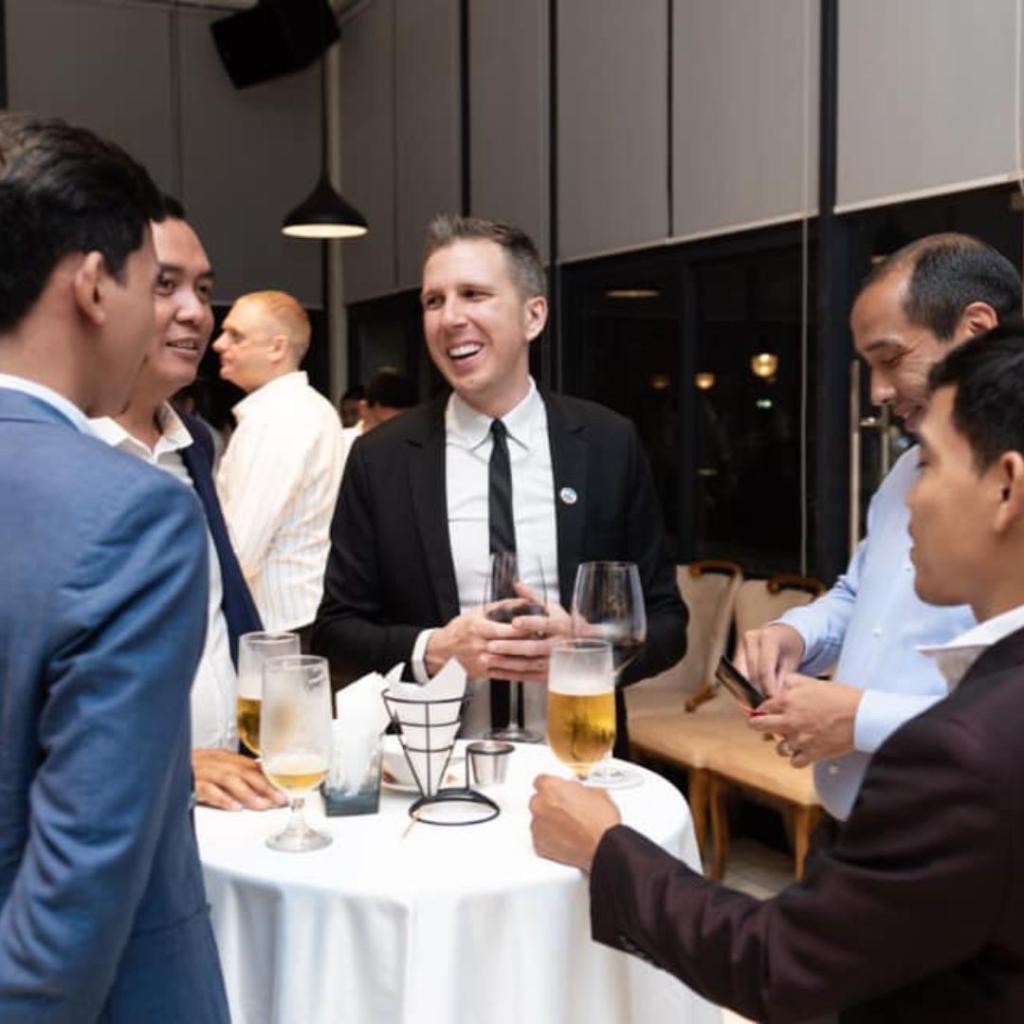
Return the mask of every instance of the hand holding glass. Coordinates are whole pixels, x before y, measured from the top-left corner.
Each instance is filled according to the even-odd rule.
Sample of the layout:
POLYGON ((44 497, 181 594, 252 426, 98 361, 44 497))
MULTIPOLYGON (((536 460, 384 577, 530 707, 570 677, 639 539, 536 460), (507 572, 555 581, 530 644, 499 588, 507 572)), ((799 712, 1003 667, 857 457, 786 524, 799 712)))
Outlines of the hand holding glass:
MULTIPOLYGON (((546 616, 546 594, 540 559, 517 557, 516 552, 497 552, 491 555, 491 565, 484 598, 485 615, 492 621, 507 624, 519 616, 546 616)), ((510 683, 510 717, 508 726, 493 731, 489 734, 492 738, 515 742, 539 742, 541 738, 520 724, 523 701, 523 683, 510 683)))
POLYGON ((310 828, 304 820, 303 808, 306 795, 320 785, 327 773, 331 750, 331 724, 329 671, 326 659, 312 656, 288 656, 268 660, 264 666, 263 704, 260 731, 263 770, 270 782, 285 793, 291 804, 291 815, 284 832, 267 839, 267 845, 276 850, 295 852, 318 849, 330 844, 331 838, 310 828))
POLYGON ((603 640, 576 639, 558 642, 551 652, 548 689, 548 742, 556 757, 571 769, 580 780, 587 780, 592 768, 611 752, 615 738, 615 709, 614 686, 615 677, 611 645, 603 640))
POLYGON ((239 640, 237 708, 239 738, 254 755, 260 754, 260 714, 263 680, 263 664, 269 658, 300 654, 300 645, 298 635, 288 632, 251 632, 242 635, 239 640))

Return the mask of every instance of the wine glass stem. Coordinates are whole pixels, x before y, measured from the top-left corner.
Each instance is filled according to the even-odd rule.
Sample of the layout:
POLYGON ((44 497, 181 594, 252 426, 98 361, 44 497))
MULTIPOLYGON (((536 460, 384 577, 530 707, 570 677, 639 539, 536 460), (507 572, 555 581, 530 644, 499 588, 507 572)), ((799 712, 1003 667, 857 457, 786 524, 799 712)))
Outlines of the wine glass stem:
POLYGON ((304 808, 305 796, 296 796, 291 798, 290 803, 290 815, 288 823, 286 827, 286 832, 303 832, 306 828, 306 824, 304 818, 304 808))

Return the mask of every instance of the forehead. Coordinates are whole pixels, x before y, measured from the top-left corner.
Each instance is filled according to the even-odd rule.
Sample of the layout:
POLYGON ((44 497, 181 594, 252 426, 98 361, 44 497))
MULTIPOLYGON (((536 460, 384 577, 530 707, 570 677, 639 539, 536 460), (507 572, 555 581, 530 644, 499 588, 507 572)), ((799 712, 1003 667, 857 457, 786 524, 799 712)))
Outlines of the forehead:
POLYGON ((919 429, 920 438, 923 444, 933 450, 940 449, 947 452, 958 451, 966 458, 971 458, 970 446, 967 440, 955 427, 952 416, 956 390, 955 386, 942 386, 931 395, 926 412, 919 429))
POLYGON ((904 271, 893 271, 866 287, 858 296, 851 311, 850 324, 858 344, 892 333, 897 333, 911 326, 905 315, 903 307, 908 285, 908 273, 904 271))
POLYGON ((423 272, 423 290, 427 290, 474 282, 489 282, 495 284, 512 284, 512 278, 506 254, 499 244, 488 239, 460 239, 435 251, 425 262, 423 272))
POLYGON ((152 230, 157 259, 162 263, 179 266, 198 274, 210 273, 211 269, 207 255, 195 231, 184 221, 171 218, 152 224, 152 230))

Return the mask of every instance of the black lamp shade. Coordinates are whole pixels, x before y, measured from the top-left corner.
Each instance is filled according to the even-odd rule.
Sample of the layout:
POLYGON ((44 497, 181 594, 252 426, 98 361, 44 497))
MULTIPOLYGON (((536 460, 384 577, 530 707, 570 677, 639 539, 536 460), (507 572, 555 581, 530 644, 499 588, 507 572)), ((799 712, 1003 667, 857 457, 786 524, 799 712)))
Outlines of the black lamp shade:
POLYGON ((292 237, 312 239, 351 238, 367 234, 368 226, 362 214, 341 197, 330 183, 327 175, 324 171, 309 197, 287 215, 282 226, 282 233, 292 237))

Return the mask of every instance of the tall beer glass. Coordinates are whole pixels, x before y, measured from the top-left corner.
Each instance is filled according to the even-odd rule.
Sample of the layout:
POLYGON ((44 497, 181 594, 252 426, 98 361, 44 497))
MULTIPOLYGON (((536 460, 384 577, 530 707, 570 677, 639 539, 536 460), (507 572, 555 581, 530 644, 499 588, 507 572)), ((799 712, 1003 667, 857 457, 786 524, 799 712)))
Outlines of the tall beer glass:
POLYGON ((264 664, 269 658, 301 654, 298 634, 287 632, 251 632, 241 635, 239 642, 237 708, 239 738, 253 754, 260 755, 260 714, 264 664))
POLYGON ((548 714, 547 729, 549 745, 559 760, 572 770, 579 779, 586 780, 592 768, 611 753, 615 738, 614 668, 611 643, 603 640, 576 639, 559 642, 551 651, 548 687, 548 714))
POLYGON ((290 799, 291 817, 284 831, 266 841, 272 849, 288 852, 295 852, 318 849, 330 844, 331 838, 310 828, 303 817, 304 798, 321 784, 327 773, 331 751, 330 679, 327 660, 321 657, 292 655, 267 660, 264 666, 263 702, 260 731, 263 771, 269 781, 290 799))

